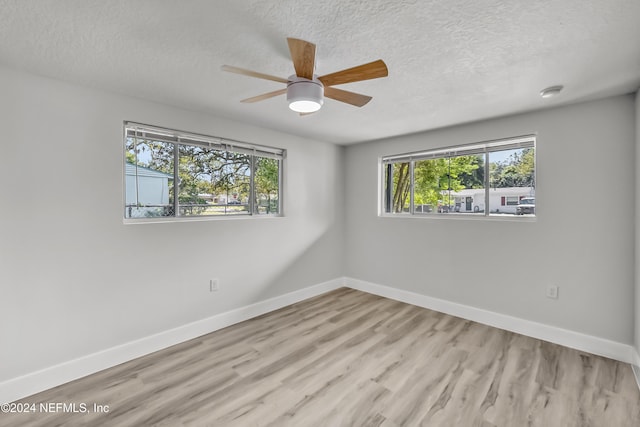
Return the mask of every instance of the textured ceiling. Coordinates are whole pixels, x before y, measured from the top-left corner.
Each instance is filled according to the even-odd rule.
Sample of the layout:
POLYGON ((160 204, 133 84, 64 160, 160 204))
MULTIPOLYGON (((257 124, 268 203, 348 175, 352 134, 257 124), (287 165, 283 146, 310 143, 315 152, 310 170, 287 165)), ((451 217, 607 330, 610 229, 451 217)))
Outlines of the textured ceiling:
POLYGON ((42 75, 213 114, 298 135, 343 144, 359 142, 634 91, 640 86, 640 0, 314 0, 242 0, 228 1, 194 0, 0 0, 0 64, 42 75), (317 44, 317 74, 325 74, 381 58, 387 63, 390 77, 344 85, 339 88, 373 96, 373 100, 361 109, 328 99, 320 112, 302 118, 289 110, 284 95, 254 104, 241 104, 239 100, 282 88, 280 83, 221 72, 220 65, 227 64, 287 78, 293 71, 285 37, 301 38, 317 44), (558 83, 566 87, 559 98, 540 99, 539 90, 558 83))

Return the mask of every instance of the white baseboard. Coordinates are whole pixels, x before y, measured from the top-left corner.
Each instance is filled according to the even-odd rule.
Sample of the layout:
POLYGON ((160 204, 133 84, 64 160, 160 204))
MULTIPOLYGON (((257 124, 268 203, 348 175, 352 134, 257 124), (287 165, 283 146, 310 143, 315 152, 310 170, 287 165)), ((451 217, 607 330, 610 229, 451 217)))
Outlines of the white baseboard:
POLYGON ((524 335, 594 354, 614 359, 626 363, 633 364, 633 355, 635 351, 632 346, 593 336, 490 311, 449 301, 427 296, 404 290, 346 277, 344 286, 384 297, 430 309, 524 335))
POLYGON ((0 383, 0 403, 11 402, 125 362, 168 347, 281 308, 294 303, 343 287, 343 279, 339 278, 226 312, 172 329, 72 360, 15 378, 0 383))
POLYGON ((640 388, 640 354, 638 351, 638 349, 634 348, 633 351, 633 361, 631 365, 633 370, 638 387, 640 388))

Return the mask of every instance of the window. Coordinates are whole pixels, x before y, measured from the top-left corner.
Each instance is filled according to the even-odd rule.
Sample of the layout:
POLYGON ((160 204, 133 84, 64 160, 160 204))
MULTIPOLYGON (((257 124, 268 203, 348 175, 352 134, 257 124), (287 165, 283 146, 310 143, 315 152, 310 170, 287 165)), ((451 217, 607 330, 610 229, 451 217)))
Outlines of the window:
POLYGON ((519 202, 520 198, 521 197, 515 196, 502 196, 503 201, 502 205, 511 206, 517 206, 519 202))
POLYGON ((284 150, 213 137, 193 134, 126 122, 125 127, 125 204, 124 217, 128 219, 163 217, 168 218, 199 217, 208 216, 212 217, 250 215, 281 215, 281 204, 282 162, 285 154, 284 150))
POLYGON ((479 216, 496 216, 535 215, 535 136, 524 136, 508 139, 383 157, 381 161, 383 178, 381 200, 383 214, 432 216, 442 214, 465 214, 479 216))

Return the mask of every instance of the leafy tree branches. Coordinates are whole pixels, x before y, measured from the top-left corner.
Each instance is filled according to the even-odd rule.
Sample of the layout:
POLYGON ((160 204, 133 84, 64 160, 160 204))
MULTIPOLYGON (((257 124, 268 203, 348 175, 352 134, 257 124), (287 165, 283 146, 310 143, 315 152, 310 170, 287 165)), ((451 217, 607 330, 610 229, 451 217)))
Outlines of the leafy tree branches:
POLYGON ((492 188, 519 187, 535 187, 535 160, 533 147, 528 149, 514 150, 505 161, 490 162, 490 184, 492 188))

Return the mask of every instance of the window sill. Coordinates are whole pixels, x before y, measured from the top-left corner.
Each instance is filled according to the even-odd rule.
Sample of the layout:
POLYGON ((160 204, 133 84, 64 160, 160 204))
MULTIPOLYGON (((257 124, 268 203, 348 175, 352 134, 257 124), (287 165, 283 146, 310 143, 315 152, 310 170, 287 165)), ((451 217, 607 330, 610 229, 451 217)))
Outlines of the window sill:
POLYGON ((537 222, 537 216, 521 216, 497 214, 483 215, 459 213, 431 214, 385 214, 387 213, 378 215, 379 218, 410 219, 448 220, 457 221, 463 220, 476 221, 493 221, 516 222, 537 222))
POLYGON ((217 216, 196 216, 174 217, 162 217, 140 218, 123 218, 123 222, 125 225, 140 224, 165 223, 188 222, 217 221, 234 221, 249 220, 266 219, 283 218, 285 215, 268 215, 264 214, 260 215, 250 215, 246 214, 244 215, 231 215, 225 216, 221 215, 217 216))

